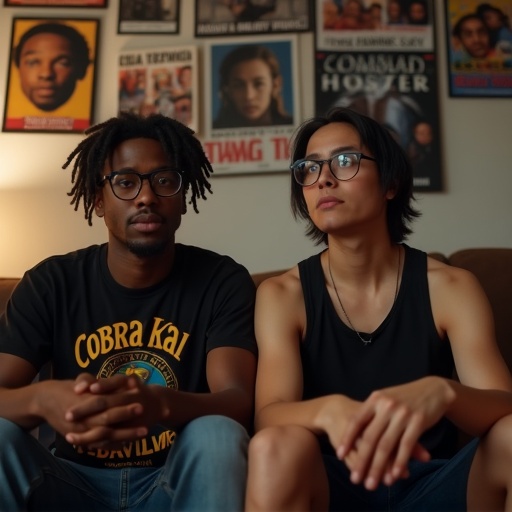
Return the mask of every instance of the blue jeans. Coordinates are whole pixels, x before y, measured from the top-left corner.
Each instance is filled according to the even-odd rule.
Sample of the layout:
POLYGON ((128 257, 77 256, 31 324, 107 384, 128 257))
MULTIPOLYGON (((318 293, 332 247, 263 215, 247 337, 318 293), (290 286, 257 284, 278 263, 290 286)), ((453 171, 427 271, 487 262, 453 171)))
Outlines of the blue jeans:
POLYGON ((245 429, 235 421, 227 417, 211 415, 193 420, 179 433, 163 467, 149 468, 100 469, 81 465, 56 457, 44 447, 31 435, 12 422, 0 418, 0 511, 45 510, 58 511, 94 510, 199 511, 243 511, 247 471, 247 449, 249 437, 245 429))
POLYGON ((360 511, 441 512, 465 512, 468 477, 474 455, 478 447, 479 439, 473 439, 450 459, 434 459, 428 462, 411 461, 408 468, 410 475, 407 479, 400 480, 390 487, 382 485, 374 491, 368 491, 361 485, 353 485, 349 479, 349 473, 344 463, 333 456, 324 455, 324 461, 329 478, 330 490, 330 511, 360 511))

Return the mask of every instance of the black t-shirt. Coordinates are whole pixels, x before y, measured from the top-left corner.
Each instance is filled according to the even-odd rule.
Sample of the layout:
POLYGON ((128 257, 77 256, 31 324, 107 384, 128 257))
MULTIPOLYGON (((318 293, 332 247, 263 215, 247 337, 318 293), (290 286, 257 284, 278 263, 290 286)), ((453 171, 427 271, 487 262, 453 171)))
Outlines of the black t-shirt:
MULTIPOLYGON (((30 361, 37 369, 51 359, 55 379, 74 379, 79 373, 88 372, 99 378, 121 373, 138 375, 145 382, 191 392, 209 392, 206 376, 206 358, 209 351, 222 346, 240 347, 256 353, 253 323, 255 286, 247 270, 229 257, 200 248, 177 244, 174 266, 168 277, 156 285, 142 289, 130 289, 119 285, 111 276, 106 263, 107 245, 95 246, 45 260, 26 273, 16 288, 0 321, 0 351, 16 355, 30 361)), ((128 444, 122 451, 95 450, 87 453, 74 448, 58 435, 56 444, 57 455, 84 464, 103 467, 156 466, 163 464, 176 433, 165 428, 156 428, 145 439, 128 444)))

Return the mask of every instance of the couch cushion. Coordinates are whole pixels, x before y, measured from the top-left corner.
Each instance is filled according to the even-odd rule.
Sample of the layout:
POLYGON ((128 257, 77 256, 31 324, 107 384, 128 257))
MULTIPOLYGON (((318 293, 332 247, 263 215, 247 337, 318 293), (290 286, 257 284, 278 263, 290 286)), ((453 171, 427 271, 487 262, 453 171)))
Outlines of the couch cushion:
POLYGON ((502 353, 511 371, 512 371, 512 342, 510 338, 512 331, 512 248, 474 248, 461 250, 450 255, 449 261, 451 265, 469 270, 477 277, 488 297, 493 311, 496 329, 496 337, 502 353))

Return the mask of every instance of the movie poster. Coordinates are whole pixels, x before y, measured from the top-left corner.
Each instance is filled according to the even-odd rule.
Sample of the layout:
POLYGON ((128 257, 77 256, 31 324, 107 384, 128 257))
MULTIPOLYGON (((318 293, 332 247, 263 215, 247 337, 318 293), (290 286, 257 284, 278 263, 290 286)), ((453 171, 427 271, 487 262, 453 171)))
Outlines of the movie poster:
POLYGON ((312 2, 308 0, 195 0, 195 37, 208 37, 234 35, 265 34, 273 34, 308 31, 312 29, 312 2))
POLYGON ((436 62, 434 53, 382 52, 334 52, 316 51, 316 114, 323 115, 333 106, 347 107, 369 116, 386 126, 409 155, 413 166, 415 190, 428 191, 441 191, 441 168, 438 105, 438 91, 436 77, 436 62))
POLYGON ((174 47, 174 46, 158 48, 124 51, 119 56, 118 111, 128 111, 145 115, 153 113, 159 113, 178 120, 195 131, 199 131, 198 114, 199 110, 197 89, 198 85, 197 46, 174 47))
POLYGON ((494 0, 490 3, 476 0, 448 0, 446 4, 446 14, 448 50, 448 73, 450 96, 455 97, 512 97, 512 29, 510 23, 512 16, 512 0, 494 0))
POLYGON ((388 0, 381 2, 366 0, 316 0, 316 25, 315 52, 316 67, 315 80, 316 96, 315 112, 321 116, 332 106, 345 106, 367 115, 387 126, 410 157, 414 172, 414 188, 418 191, 438 191, 442 189, 441 149, 440 144, 441 139, 438 106, 437 62, 435 46, 435 17, 433 0, 388 0))
POLYGON ((257 40, 227 40, 210 44, 205 53, 205 96, 207 100, 205 136, 202 141, 216 175, 287 171, 289 163, 289 139, 300 120, 298 83, 297 75, 296 36, 274 36, 257 40))
POLYGON ((9 68, 3 124, 3 131, 81 133, 93 123, 94 93, 99 26, 99 19, 43 18, 28 18, 14 17, 12 25, 9 68))

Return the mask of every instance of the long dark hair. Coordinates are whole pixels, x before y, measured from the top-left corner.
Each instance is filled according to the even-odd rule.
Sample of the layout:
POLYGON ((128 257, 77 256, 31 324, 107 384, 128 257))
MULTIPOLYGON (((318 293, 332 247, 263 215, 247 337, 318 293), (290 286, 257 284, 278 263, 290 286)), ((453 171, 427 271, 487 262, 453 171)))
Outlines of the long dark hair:
MULTIPOLYGON (((384 192, 394 191, 394 197, 388 201, 387 212, 387 223, 391 240, 396 243, 403 242, 412 231, 408 225, 416 218, 420 216, 420 212, 412 207, 413 197, 413 175, 411 165, 404 151, 389 132, 377 122, 369 117, 358 113, 350 109, 339 107, 331 109, 325 116, 314 117, 304 122, 297 130, 292 139, 291 162, 305 158, 308 143, 311 137, 318 129, 331 123, 348 123, 356 129, 361 139, 362 144, 368 149, 377 161, 381 187, 384 192)), ((300 218, 307 221, 307 228, 306 233, 316 244, 327 243, 327 234, 316 227, 309 215, 303 192, 303 187, 295 182, 291 175, 291 207, 295 218, 300 218)))

